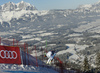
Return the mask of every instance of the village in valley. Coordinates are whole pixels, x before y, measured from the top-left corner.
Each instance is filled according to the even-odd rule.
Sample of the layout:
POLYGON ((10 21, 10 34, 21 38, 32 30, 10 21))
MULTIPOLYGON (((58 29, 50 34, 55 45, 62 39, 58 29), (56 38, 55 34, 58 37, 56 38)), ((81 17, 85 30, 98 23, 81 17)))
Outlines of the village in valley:
MULTIPOLYGON (((7 69, 7 67, 10 67, 10 69, 14 68, 14 67, 20 70, 20 68, 25 71, 25 69, 28 71, 32 71, 36 72, 36 71, 40 72, 42 69, 46 70, 44 69, 48 70, 47 68, 49 68, 51 69, 47 72, 50 73, 50 70, 55 73, 59 72, 64 73, 69 73, 67 72, 74 73, 81 73, 83 72, 88 73, 92 73, 99 72, 100 70, 99 66, 100 66, 99 60, 100 60, 99 56, 100 54, 100 10, 99 5, 100 7, 100 2, 93 4, 92 3, 90 7, 82 6, 77 7, 79 8, 73 9, 56 9, 50 10, 38 11, 35 6, 33 6, 30 4, 23 1, 22 1, 17 4, 14 4, 11 2, 4 4, 3 3, 4 9, 0 9, 0 43, 2 47, 2 45, 9 46, 21 47, 22 53, 25 52, 23 56, 24 57, 23 64, 27 64, 25 63, 27 62, 29 66, 29 62, 33 61, 34 58, 35 64, 31 64, 35 66, 35 67, 32 67, 32 66, 28 68, 27 66, 19 66, 15 65, 9 66, 11 65, 6 65, 5 69, 7 69), (51 63, 50 65, 46 64, 46 63, 48 59, 45 56, 44 58, 44 54, 52 50, 54 50, 56 53, 55 57, 51 63), (29 57, 30 59, 26 61, 26 60, 24 55, 30 56, 29 57), (40 68, 40 70, 36 67, 39 66, 46 67, 46 68, 40 68), (54 69, 55 71, 51 70, 54 69), (12 8, 9 7, 12 6, 12 8), (22 5, 24 4, 25 6, 22 5), (28 9, 26 8, 29 7, 28 9)), ((0 64, 1 68, 4 69, 2 64, 0 64)), ((47 73, 44 71, 43 71, 43 72, 47 73)))

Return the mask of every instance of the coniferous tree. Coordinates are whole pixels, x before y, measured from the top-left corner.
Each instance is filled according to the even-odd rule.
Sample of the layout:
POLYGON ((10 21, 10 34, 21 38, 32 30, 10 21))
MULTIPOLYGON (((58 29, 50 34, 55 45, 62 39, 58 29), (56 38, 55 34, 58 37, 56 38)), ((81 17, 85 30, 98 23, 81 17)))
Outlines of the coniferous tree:
POLYGON ((88 62, 88 58, 85 56, 83 63, 83 65, 82 69, 84 72, 88 72, 90 67, 88 62))
POLYGON ((100 51, 98 54, 97 52, 96 61, 96 67, 97 71, 100 71, 100 51))

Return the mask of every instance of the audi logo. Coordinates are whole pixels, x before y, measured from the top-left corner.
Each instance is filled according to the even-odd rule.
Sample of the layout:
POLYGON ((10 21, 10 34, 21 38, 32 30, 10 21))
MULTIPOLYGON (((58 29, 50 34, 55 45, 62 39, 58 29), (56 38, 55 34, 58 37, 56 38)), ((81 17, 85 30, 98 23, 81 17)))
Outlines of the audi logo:
POLYGON ((0 57, 4 59, 16 59, 17 57, 17 53, 14 51, 2 50, 0 52, 0 57))

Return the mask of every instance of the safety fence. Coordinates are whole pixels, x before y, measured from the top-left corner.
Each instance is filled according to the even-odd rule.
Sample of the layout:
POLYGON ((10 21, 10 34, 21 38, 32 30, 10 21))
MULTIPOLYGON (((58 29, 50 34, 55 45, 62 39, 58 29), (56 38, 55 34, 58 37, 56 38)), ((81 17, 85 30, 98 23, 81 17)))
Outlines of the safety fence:
MULTIPOLYGON (((37 57, 38 56, 35 56, 33 61, 35 62, 32 62, 31 60, 31 64, 29 60, 31 59, 30 58, 29 55, 30 56, 28 52, 28 44, 24 42, 17 41, 17 40, 13 38, 14 39, 8 38, 4 38, 0 37, 0 45, 8 46, 12 46, 19 47, 21 49, 21 53, 24 58, 23 57, 23 62, 22 63, 26 65, 32 65, 30 64, 34 65, 38 66, 37 57), (33 63, 35 64, 32 64, 33 63)), ((34 50, 36 50, 36 46, 35 45, 34 50)), ((35 53, 37 53, 36 51, 35 53)), ((31 58, 32 60, 32 56, 31 58)))
POLYGON ((28 44, 24 42, 25 43, 15 40, 17 39, 12 38, 14 39, 9 38, 11 39, 7 38, 1 38, 0 36, 0 43, 1 45, 10 46, 17 46, 24 49, 22 50, 26 52, 28 47, 28 44))

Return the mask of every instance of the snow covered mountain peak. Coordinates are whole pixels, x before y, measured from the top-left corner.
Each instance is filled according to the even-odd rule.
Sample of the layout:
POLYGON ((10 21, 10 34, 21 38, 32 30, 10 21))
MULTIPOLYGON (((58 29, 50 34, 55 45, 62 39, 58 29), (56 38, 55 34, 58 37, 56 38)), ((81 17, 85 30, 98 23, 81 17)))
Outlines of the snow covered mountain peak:
POLYGON ((21 1, 21 3, 24 3, 24 1, 21 1))
POLYGON ((88 4, 84 5, 80 5, 79 8, 91 8, 92 6, 92 4, 88 4))
POLYGON ((3 11, 10 11, 15 9, 16 7, 16 6, 13 2, 9 2, 7 3, 6 3, 2 5, 1 6, 0 10, 3 11))
POLYGON ((16 4, 19 9, 30 10, 38 10, 34 7, 36 6, 34 6, 29 3, 22 1, 16 4))
POLYGON ((100 0, 99 1, 95 4, 99 4, 100 2, 100 0))
POLYGON ((31 6, 31 4, 23 1, 22 1, 18 3, 19 5, 19 3, 24 4, 31 6))
POLYGON ((96 10, 100 10, 100 0, 99 1, 93 4, 89 4, 81 5, 76 9, 84 9, 82 10, 86 9, 87 11, 87 9, 92 11, 96 10))
POLYGON ((0 6, 0 11, 12 11, 19 10, 17 11, 22 10, 37 10, 36 7, 30 4, 23 1, 20 2, 16 4, 12 2, 9 2, 4 4, 0 6))
POLYGON ((13 2, 8 2, 8 4, 14 4, 15 5, 13 2))
POLYGON ((33 6, 29 3, 27 3, 23 1, 20 2, 16 4, 17 6, 21 5, 28 6, 33 6))
POLYGON ((12 2, 9 2, 2 5, 0 5, 0 12, 1 12, 0 16, 0 20, 1 24, 3 21, 7 21, 7 22, 11 20, 13 18, 17 18, 17 19, 24 15, 25 14, 29 13, 30 15, 31 12, 35 13, 33 12, 37 13, 38 12, 35 6, 34 6, 29 3, 22 1, 16 4, 12 2))

